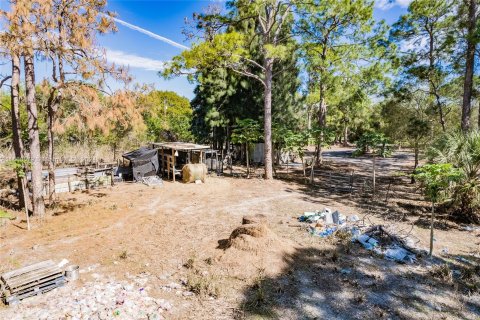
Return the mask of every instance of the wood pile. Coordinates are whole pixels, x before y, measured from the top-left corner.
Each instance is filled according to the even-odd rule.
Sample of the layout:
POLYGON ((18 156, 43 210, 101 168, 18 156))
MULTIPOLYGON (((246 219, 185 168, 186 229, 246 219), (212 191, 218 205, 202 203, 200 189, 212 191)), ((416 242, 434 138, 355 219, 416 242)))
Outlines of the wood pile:
POLYGON ((12 304, 31 296, 42 294, 55 288, 61 286, 65 283, 64 273, 58 265, 50 260, 49 260, 38 263, 5 273, 0 276, 0 291, 5 304, 12 304))

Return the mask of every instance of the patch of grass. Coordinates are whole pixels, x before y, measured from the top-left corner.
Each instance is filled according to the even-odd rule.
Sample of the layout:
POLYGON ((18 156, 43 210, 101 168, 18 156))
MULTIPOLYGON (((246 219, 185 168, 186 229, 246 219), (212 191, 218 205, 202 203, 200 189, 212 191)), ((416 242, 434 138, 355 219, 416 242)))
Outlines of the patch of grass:
POLYGON ((212 297, 217 298, 221 295, 221 287, 218 283, 217 278, 209 274, 205 274, 195 269, 190 272, 187 276, 186 286, 188 290, 200 296, 208 296, 212 297))
POLYGON ((361 304, 365 302, 366 301, 366 297, 364 293, 360 292, 356 292, 354 295, 353 301, 358 304, 361 304))
POLYGON ((461 278, 464 282, 464 284, 467 290, 470 294, 476 293, 480 293, 480 265, 475 265, 475 266, 464 269, 461 274, 461 278))
POLYGON ((195 266, 195 259, 194 257, 190 257, 183 265, 186 269, 193 269, 195 266))
POLYGON ((478 276, 480 276, 480 265, 476 265, 476 266, 464 269, 461 274, 461 278, 465 280, 472 280, 476 278, 478 276))
POLYGON ((265 290, 264 286, 265 276, 265 269, 259 269, 253 285, 252 286, 254 293, 250 303, 253 307, 257 307, 265 304, 267 299, 266 298, 265 290))
POLYGON ((243 306, 244 312, 255 315, 254 319, 277 319, 278 315, 272 309, 270 304, 270 300, 267 293, 267 287, 264 268, 259 268, 257 274, 251 287, 252 291, 250 295, 243 306))
POLYGON ((119 258, 123 260, 126 260, 128 258, 128 254, 127 250, 122 251, 119 255, 119 258))
POLYGON ((15 219, 15 217, 6 211, 5 211, 1 209, 0 210, 0 219, 6 219, 11 220, 15 219))
POLYGON ((453 282, 453 273, 448 264, 446 262, 445 264, 436 266, 434 267, 430 270, 430 274, 431 276, 444 282, 449 284, 453 282))

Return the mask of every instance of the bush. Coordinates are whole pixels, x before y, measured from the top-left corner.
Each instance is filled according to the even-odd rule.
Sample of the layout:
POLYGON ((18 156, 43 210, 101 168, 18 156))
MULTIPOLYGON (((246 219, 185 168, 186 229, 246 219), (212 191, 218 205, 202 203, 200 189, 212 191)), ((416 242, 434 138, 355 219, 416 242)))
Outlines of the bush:
POLYGON ((477 129, 468 133, 456 132, 447 133, 438 139, 427 152, 428 157, 430 161, 440 163, 450 163, 457 168, 463 173, 463 178, 457 182, 453 189, 451 202, 449 206, 452 215, 457 219, 464 222, 469 222, 480 223, 480 183, 478 176, 480 173, 480 133, 477 129))

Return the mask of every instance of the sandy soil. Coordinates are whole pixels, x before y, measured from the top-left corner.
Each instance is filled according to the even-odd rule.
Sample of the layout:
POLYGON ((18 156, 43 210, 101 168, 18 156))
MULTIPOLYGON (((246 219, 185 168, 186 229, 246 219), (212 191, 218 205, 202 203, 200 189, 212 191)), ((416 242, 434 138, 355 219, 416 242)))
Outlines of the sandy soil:
MULTIPOLYGON (((45 259, 67 259, 84 269, 79 285, 101 275, 121 280, 133 274, 149 274, 150 295, 172 302, 173 308, 164 316, 168 319, 258 319, 269 318, 292 319, 369 319, 374 317, 389 319, 480 319, 479 288, 468 287, 464 271, 478 268, 480 261, 480 239, 477 231, 464 231, 461 226, 445 221, 438 222, 435 239, 436 260, 421 258, 415 265, 402 265, 375 255, 355 243, 337 238, 322 238, 311 236, 296 218, 304 212, 328 207, 347 215, 356 214, 373 224, 387 224, 412 235, 420 248, 428 247, 429 232, 427 222, 428 205, 408 182, 406 178, 398 178, 393 185, 390 177, 410 163, 411 159, 402 152, 389 160, 381 159, 376 201, 368 193, 368 159, 347 161, 343 151, 326 156, 329 172, 348 175, 353 168, 357 171, 358 186, 350 192, 329 188, 333 185, 350 185, 342 180, 335 182, 336 176, 317 178, 315 188, 304 184, 299 169, 294 173, 279 172, 280 180, 271 181, 211 176, 204 185, 165 182, 162 187, 150 187, 140 184, 126 183, 96 191, 61 195, 61 202, 44 221, 34 221, 34 228, 29 233, 25 229, 25 222, 20 218, 0 229, 0 273, 45 259), (248 251, 224 246, 232 231, 241 224, 243 215, 265 214, 268 227, 277 237, 267 245, 248 251), (184 292, 195 292, 191 295, 178 294, 175 290, 163 290, 171 282, 182 284, 184 292), (433 272, 447 262, 449 267, 446 276, 434 276, 433 272)), ((0 307, 0 319, 9 307, 0 307)))

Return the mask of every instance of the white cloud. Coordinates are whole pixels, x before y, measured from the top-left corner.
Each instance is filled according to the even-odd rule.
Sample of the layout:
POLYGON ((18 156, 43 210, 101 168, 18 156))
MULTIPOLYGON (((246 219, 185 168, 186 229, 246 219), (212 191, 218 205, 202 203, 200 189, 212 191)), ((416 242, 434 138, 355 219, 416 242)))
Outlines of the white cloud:
POLYGON ((154 33, 150 31, 124 21, 117 18, 113 18, 114 21, 133 30, 140 32, 150 37, 164 42, 181 49, 187 50, 189 49, 188 47, 169 39, 154 33))
POLYGON ((397 5, 404 8, 408 7, 413 0, 397 0, 395 1, 397 5))
POLYGON ((163 70, 165 66, 165 62, 158 60, 143 57, 131 54, 124 53, 123 51, 114 50, 106 49, 106 58, 108 62, 133 68, 138 68, 150 71, 159 71, 163 70))
POLYGON ((413 0, 376 0, 375 3, 375 7, 381 10, 388 10, 396 6, 404 8, 407 8, 409 5, 413 0))

